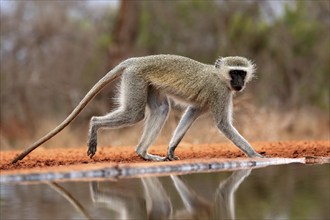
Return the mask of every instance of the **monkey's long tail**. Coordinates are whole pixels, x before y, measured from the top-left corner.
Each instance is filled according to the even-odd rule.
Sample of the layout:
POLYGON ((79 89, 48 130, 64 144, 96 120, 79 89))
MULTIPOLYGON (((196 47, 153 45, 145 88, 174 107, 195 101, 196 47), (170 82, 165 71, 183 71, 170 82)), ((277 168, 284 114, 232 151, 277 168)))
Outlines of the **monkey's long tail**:
POLYGON ((97 82, 92 88, 85 96, 80 102, 78 105, 72 112, 63 122, 40 139, 27 148, 10 163, 15 163, 20 160, 21 160, 26 156, 32 151, 50 139, 62 130, 72 122, 85 107, 106 85, 114 80, 121 75, 122 72, 124 68, 124 65, 118 65, 97 82))

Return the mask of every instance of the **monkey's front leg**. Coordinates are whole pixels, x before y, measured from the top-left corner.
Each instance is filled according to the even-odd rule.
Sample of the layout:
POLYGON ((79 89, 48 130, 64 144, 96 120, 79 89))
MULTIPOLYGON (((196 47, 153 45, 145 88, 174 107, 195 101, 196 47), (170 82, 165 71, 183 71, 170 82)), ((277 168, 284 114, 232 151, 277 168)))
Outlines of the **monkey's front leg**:
POLYGON ((229 139, 238 147, 249 157, 257 157, 262 158, 263 156, 257 153, 251 146, 239 133, 231 124, 227 119, 225 119, 218 124, 218 128, 223 132, 225 136, 229 139))
POLYGON ((188 107, 181 119, 176 129, 175 130, 170 142, 168 150, 168 154, 167 158, 170 160, 178 160, 179 158, 175 156, 174 157, 174 152, 177 146, 180 142, 187 131, 196 119, 201 115, 202 111, 193 107, 189 106, 191 107, 188 107))

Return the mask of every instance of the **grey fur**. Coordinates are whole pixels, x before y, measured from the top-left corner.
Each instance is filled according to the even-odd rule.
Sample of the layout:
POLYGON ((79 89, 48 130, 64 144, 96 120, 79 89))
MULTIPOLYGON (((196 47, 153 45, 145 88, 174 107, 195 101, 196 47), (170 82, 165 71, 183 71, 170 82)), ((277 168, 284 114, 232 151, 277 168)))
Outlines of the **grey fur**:
POLYGON ((88 93, 68 117, 57 127, 35 143, 15 159, 13 163, 24 158, 27 154, 54 136, 70 123, 96 94, 106 85, 121 74, 122 76, 119 100, 120 108, 104 116, 92 117, 90 123, 88 147, 87 155, 91 157, 96 153, 97 139, 97 131, 101 128, 117 128, 132 125, 146 118, 146 123, 142 137, 136 149, 137 154, 144 159, 158 161, 167 159, 166 158, 149 154, 148 149, 160 132, 167 118, 170 107, 168 99, 172 99, 189 107, 188 108, 175 131, 170 143, 167 158, 172 160, 177 159, 174 155, 174 151, 188 129, 198 116, 207 111, 211 111, 218 127, 231 141, 250 157, 260 157, 232 125, 231 120, 232 110, 232 96, 234 91, 230 83, 231 79, 228 72, 232 70, 243 70, 247 73, 243 87, 252 78, 255 67, 250 61, 242 57, 231 57, 219 58, 214 65, 204 64, 185 57, 173 55, 155 55, 143 57, 126 59, 104 76, 88 93))

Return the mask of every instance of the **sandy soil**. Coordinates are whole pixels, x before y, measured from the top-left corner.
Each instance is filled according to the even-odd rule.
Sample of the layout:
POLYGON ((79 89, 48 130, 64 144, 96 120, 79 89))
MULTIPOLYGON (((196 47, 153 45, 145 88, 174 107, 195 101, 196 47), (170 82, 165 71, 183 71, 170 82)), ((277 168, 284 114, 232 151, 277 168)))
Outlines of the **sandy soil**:
MULTIPOLYGON (((106 165, 127 164, 137 164, 144 161, 135 154, 134 147, 112 147, 99 147, 95 156, 91 159, 86 155, 87 147, 73 148, 60 148, 46 149, 41 147, 30 153, 27 157, 15 164, 9 162, 22 151, 0 151, 0 170, 1 174, 20 172, 25 171, 44 170, 69 169, 98 167, 106 165)), ((261 154, 268 157, 275 157, 296 158, 300 157, 315 158, 321 157, 330 159, 330 141, 291 141, 289 142, 258 142, 252 143, 255 149, 261 154)), ((228 143, 222 143, 220 144, 194 145, 190 144, 181 144, 176 151, 176 155, 179 156, 181 161, 193 161, 195 159, 208 159, 221 158, 228 159, 232 158, 245 157, 236 147, 228 143)), ((167 146, 153 146, 150 150, 151 153, 165 156, 167 146)), ((170 160, 168 163, 172 163, 170 160)))

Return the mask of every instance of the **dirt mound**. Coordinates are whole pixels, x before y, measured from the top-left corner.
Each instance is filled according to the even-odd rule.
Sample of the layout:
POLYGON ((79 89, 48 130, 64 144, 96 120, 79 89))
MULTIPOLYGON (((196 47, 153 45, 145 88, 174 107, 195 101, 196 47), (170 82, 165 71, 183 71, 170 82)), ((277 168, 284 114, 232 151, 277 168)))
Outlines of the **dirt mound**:
MULTIPOLYGON (((99 147, 95 156, 91 159, 86 155, 87 147, 75 148, 60 148, 46 149, 41 147, 29 154, 27 157, 15 164, 9 162, 22 151, 0 151, 0 168, 1 174, 12 172, 19 172, 30 169, 35 170, 46 169, 51 168, 53 171, 57 167, 61 168, 73 165, 72 167, 83 166, 96 166, 113 163, 128 164, 145 162, 135 154, 134 147, 107 147, 99 147)), ((292 158, 305 157, 309 158, 326 157, 330 157, 330 146, 329 141, 287 141, 285 142, 259 142, 251 143, 257 152, 268 157, 279 157, 292 158)), ((244 154, 231 144, 222 143, 220 144, 208 144, 202 145, 182 144, 176 149, 176 154, 182 160, 188 160, 193 162, 194 159, 230 158, 245 157, 244 154)), ((167 150, 167 146, 153 146, 150 151, 151 153, 165 156, 167 150)))

